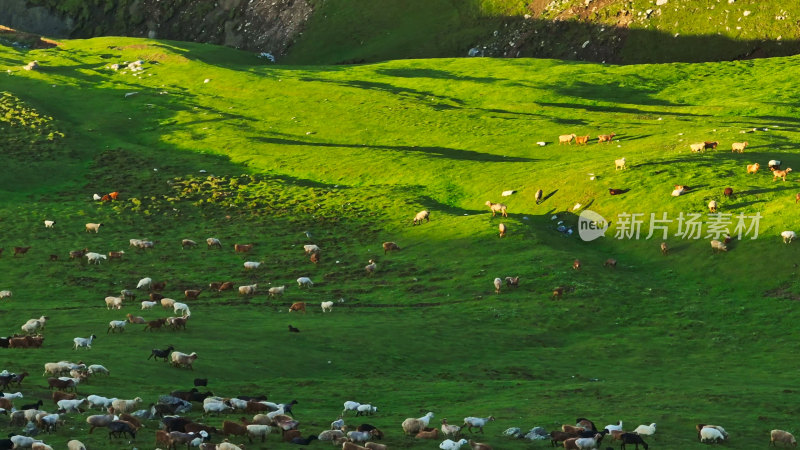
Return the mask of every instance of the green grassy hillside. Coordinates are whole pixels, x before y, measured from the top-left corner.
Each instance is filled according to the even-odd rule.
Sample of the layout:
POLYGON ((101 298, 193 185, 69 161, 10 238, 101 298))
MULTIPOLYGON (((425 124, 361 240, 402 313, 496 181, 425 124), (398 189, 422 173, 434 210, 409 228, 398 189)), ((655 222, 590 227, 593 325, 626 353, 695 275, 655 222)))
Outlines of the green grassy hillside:
MULTIPOLYGON (((1 288, 14 291, 0 306, 3 334, 15 333, 28 318, 49 315, 42 349, 2 349, 5 370, 32 373, 21 388, 27 402, 42 398, 51 411, 42 364, 65 359, 105 364, 112 376, 92 378, 79 392, 154 402, 161 393, 190 388, 193 377, 208 377, 210 389, 220 396, 266 393, 273 402, 299 401, 294 410, 304 433, 318 433, 337 417, 344 400, 375 404, 379 414, 368 418, 345 418, 350 425, 369 422, 385 430, 390 447, 436 448, 436 444, 403 437, 399 424, 430 411, 454 424, 469 415, 497 417, 480 439, 499 449, 549 448, 549 442, 516 441, 500 435, 508 427, 552 429, 586 416, 598 423, 659 424, 652 448, 686 449, 696 445, 695 423, 719 423, 731 433, 730 448, 750 449, 766 445, 770 428, 793 430, 798 395, 794 387, 798 244, 783 245, 779 233, 796 225, 796 177, 775 181, 765 166, 772 158, 797 167, 798 112, 792 89, 798 70, 798 57, 720 63, 619 66, 539 60, 452 59, 395 61, 361 66, 268 66, 250 54, 206 45, 103 37, 32 52, 1 46, 3 166, 1 288), (659 238, 616 239, 623 213, 659 214, 704 214, 713 198, 723 214, 761 215, 758 239, 733 240, 727 253, 713 254, 707 239, 667 238, 672 253, 662 257, 659 238), (182 301, 183 291, 226 280, 260 286, 255 297, 207 291, 189 303, 193 314, 186 331, 145 332, 134 324, 123 334, 106 334, 108 321, 139 314, 150 320, 172 312, 139 310, 139 297, 119 311, 106 309, 103 300, 147 276, 169 282, 163 294, 182 301), (606 237, 588 243, 556 231, 558 220, 577 230, 577 213, 588 208, 613 221, 606 237), (193 372, 146 360, 151 348, 168 346, 200 354, 193 372), (101 253, 125 250, 125 259, 92 265, 67 259, 69 251, 86 247, 101 253), (557 145, 559 134, 591 135, 588 146, 557 145), (520 275, 520 286, 494 293, 493 278, 520 275), (89 351, 72 351, 72 337, 100 336, 89 351), (486 200, 508 204, 509 218, 490 217, 486 200), (322 261, 314 266, 301 249, 312 242, 322 247, 322 261), (110 64, 143 59, 143 71, 111 70, 110 64), (719 148, 690 154, 689 143, 719 140, 719 148), (421 209, 431 210, 431 222, 413 227, 411 218, 421 209), (93 202, 92 193, 121 192, 117 202, 93 202), (131 238, 155 240, 151 251, 128 247, 131 238), (234 254, 233 243, 255 243, 251 255, 234 254), (287 285, 285 297, 268 298, 267 286, 287 285), (295 300, 308 302, 308 314, 287 313, 295 300), (669 196, 676 183, 693 187, 686 196, 669 196), (384 256, 383 241, 396 241, 402 250, 384 256), (311 276, 314 287, 299 290, 294 279, 311 276), (201 245, 208 236, 222 240, 222 250, 201 245), (84 232, 86 222, 103 222, 99 234, 84 232), (256 272, 242 269, 245 260, 265 262, 256 272), (742 155, 729 150, 738 140, 750 143, 742 155), (596 144, 597 134, 617 134, 612 143, 596 144), (368 277, 363 266, 375 258, 379 271, 368 277), (202 243, 197 249, 181 249, 184 237, 202 243), (13 256, 13 246, 33 246, 25 256, 13 256), (628 170, 614 170, 614 159, 626 157, 628 170), (321 301, 336 301, 332 313, 320 312, 321 301), (757 161, 762 171, 748 176, 744 167, 757 161), (30 60, 39 60, 40 71, 21 70, 30 60), (557 286, 566 287, 563 299, 551 299, 557 286), (496 236, 501 221, 509 228, 506 238, 496 236), (533 199, 538 188, 547 196, 538 206, 533 199), (616 269, 602 266, 608 257, 618 260, 616 269), (607 189, 629 189, 624 195, 610 196, 607 189), (735 197, 723 197, 724 187, 733 187, 735 197)), ((42 438, 55 446, 75 437, 97 448, 108 448, 104 431, 88 436, 84 416, 70 416, 61 431, 42 438)), ((151 421, 134 442, 114 440, 114 448, 149 447, 156 424, 151 421)), ((269 443, 248 448, 288 447, 272 435, 269 443)))

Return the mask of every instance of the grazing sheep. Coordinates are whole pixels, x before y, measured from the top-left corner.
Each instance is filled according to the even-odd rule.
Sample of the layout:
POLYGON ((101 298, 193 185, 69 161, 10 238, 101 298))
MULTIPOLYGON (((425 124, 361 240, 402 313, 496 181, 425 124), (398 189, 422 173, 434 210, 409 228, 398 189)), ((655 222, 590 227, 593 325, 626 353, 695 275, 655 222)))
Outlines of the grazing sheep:
POLYGON ((208 248, 215 247, 222 248, 221 241, 220 243, 219 239, 210 237, 206 239, 207 244, 208 248))
POLYGON ((252 244, 234 244, 234 248, 235 252, 240 253, 246 253, 253 249, 254 244, 250 243, 252 244))
POLYGON ((416 214, 413 220, 413 225, 417 225, 422 223, 423 219, 424 220, 429 223, 430 219, 430 212, 427 210, 422 210, 416 214))
POLYGON ((369 259, 369 264, 365 266, 365 270, 367 274, 371 274, 375 272, 377 265, 373 259, 369 259))
POLYGON ((718 205, 716 201, 715 200, 711 200, 708 204, 708 208, 711 213, 715 213, 717 211, 718 205))
POLYGON ((257 289, 257 284, 254 284, 250 285, 239 286, 238 291, 240 295, 251 295, 255 293, 257 289))
POLYGON ((443 450, 457 450, 463 445, 467 444, 468 442, 465 438, 458 441, 454 441, 447 439, 441 443, 440 442, 439 448, 443 450))
POLYGON ((610 143, 616 135, 615 133, 612 133, 608 135, 599 135, 598 138, 598 143, 600 143, 605 142, 610 143))
POLYGON ((109 296, 105 298, 105 302, 107 306, 107 309, 117 309, 117 310, 121 309, 123 302, 123 301, 122 297, 117 297, 109 296))
POLYGON ((106 255, 101 254, 93 252, 88 252, 83 256, 87 257, 87 261, 90 263, 94 263, 98 265, 99 265, 101 259, 107 260, 108 259, 106 255))
POLYGON ((228 281, 228 282, 222 282, 218 289, 218 292, 222 292, 222 291, 234 289, 233 288, 234 285, 233 282, 228 281))
POLYGON ((633 432, 639 435, 644 435, 651 436, 655 434, 656 430, 656 424, 654 423, 649 424, 651 425, 639 425, 633 432))
POLYGON ((150 287, 152 283, 152 279, 148 277, 145 277, 140 280, 137 285, 137 289, 147 288, 151 288, 150 287))
POLYGON ((333 301, 324 301, 326 302, 321 302, 321 308, 323 312, 330 312, 332 311, 332 307, 334 303, 333 301))
POLYGON ((102 224, 104 223, 87 223, 86 225, 85 223, 85 228, 86 232, 89 232, 94 231, 96 234, 99 233, 99 228, 104 225, 102 224))
POLYGON ((183 317, 187 317, 191 315, 190 309, 189 308, 187 304, 179 302, 174 302, 173 305, 174 314, 178 314, 181 313, 183 317))
POLYGON ((543 196, 543 191, 542 189, 538 189, 535 194, 535 200, 537 205, 541 203, 543 196))
POLYGON ((365 415, 371 415, 376 412, 377 412, 377 407, 373 406, 369 404, 360 404, 360 405, 356 407, 356 416, 365 415))
POLYGON ((506 225, 504 223, 500 223, 498 227, 499 231, 499 237, 501 238, 505 236, 507 229, 506 225))
POLYGON ((724 190, 723 194, 727 197, 731 197, 733 194, 733 189, 730 187, 726 187, 724 190))
POLYGON ((304 250, 306 255, 320 252, 320 248, 317 245, 313 244, 308 244, 304 245, 304 250))
POLYGON ((142 301, 141 304, 141 308, 142 310, 146 309, 150 309, 158 304, 160 302, 152 301, 142 301))
POLYGON ((756 164, 751 164, 747 165, 747 172, 748 174, 752 174, 757 173, 760 167, 760 164, 758 163, 754 163, 756 164))
POLYGON ((584 135, 586 136, 575 136, 575 140, 576 144, 582 145, 587 144, 590 136, 588 135, 584 135))
POLYGON ((725 437, 721 431, 715 428, 709 427, 703 427, 700 431, 700 442, 723 442, 725 439, 725 437))
POLYGON ((451 425, 447 423, 447 419, 445 418, 440 422, 442 423, 441 428, 442 433, 446 436, 454 437, 459 435, 461 427, 455 425, 451 425))
POLYGON ((93 340, 97 338, 96 335, 92 334, 89 338, 85 338, 77 337, 73 339, 74 343, 74 350, 76 350, 81 347, 88 348, 86 349, 91 349, 91 345, 93 340))
POLYGON ((562 297, 565 290, 565 288, 563 287, 556 287, 553 291, 552 298, 560 298, 562 297))
POLYGON ((788 231, 783 231, 781 234, 782 239, 783 237, 783 242, 788 244, 792 241, 798 237, 794 231, 786 230, 788 231))
POLYGON ((483 428, 488 422, 496 420, 493 416, 490 416, 485 418, 473 417, 468 417, 464 418, 464 423, 461 428, 468 428, 468 431, 472 432, 472 427, 478 428, 481 433, 483 433, 483 428))
POLYGON ((252 437, 261 438, 261 442, 265 442, 267 435, 271 432, 271 428, 269 425, 255 424, 249 424, 251 425, 246 425, 246 429, 249 441, 252 443, 254 438, 252 437))
POLYGON ((387 450, 387 446, 383 444, 380 444, 372 442, 368 442, 364 444, 365 447, 371 450, 387 450))
POLYGON ((608 258, 604 263, 603 266, 606 267, 616 268, 617 262, 617 260, 612 258, 608 258))
POLYGON ((517 277, 505 277, 505 280, 507 287, 515 287, 515 288, 519 287, 519 282, 520 276, 515 276, 517 277))
POLYGON ((648 445, 642 438, 639 434, 635 433, 623 433, 619 431, 616 431, 612 433, 620 433, 615 436, 615 440, 622 440, 621 449, 624 450, 627 443, 628 444, 634 444, 637 450, 640 443, 643 446, 644 450, 648 450, 648 445))
POLYGON ((187 248, 188 247, 196 247, 197 245, 198 244, 194 241, 189 239, 184 239, 181 241, 181 245, 183 249, 187 248))
POLYGON ((400 247, 394 242, 383 242, 382 246, 384 250, 384 254, 386 254, 390 251, 399 251, 400 247))
POLYGON ((572 268, 575 270, 580 270, 582 266, 581 262, 579 259, 575 259, 573 262, 572 268))
POLYGON ((93 375, 101 373, 106 375, 110 375, 110 371, 105 367, 103 365, 97 364, 93 364, 88 366, 87 370, 90 375, 93 375))
POLYGON ((704 148, 707 149, 716 149, 719 143, 716 141, 705 141, 704 144, 704 148))
POLYGON ((626 160, 623 156, 623 158, 615 160, 615 170, 623 170, 627 168, 626 164, 626 160))
POLYGON ((44 220, 44 224, 46 228, 53 228, 55 221, 51 220, 44 220))
POLYGON ((4 290, 0 291, 0 299, 13 297, 12 296, 12 291, 8 290, 4 290))
POLYGON ((726 244, 718 240, 712 240, 711 242, 711 246, 714 253, 721 251, 727 252, 728 250, 726 244))
POLYGON ((495 289, 496 294, 499 294, 502 284, 502 279, 498 278, 495 278, 493 282, 495 289))
POLYGON ((420 430, 415 437, 417 439, 438 439, 439 429, 433 429, 429 431, 425 430, 420 430))
POLYGON ((793 170, 790 168, 788 168, 784 170, 779 170, 777 169, 773 170, 773 181, 776 181, 777 178, 781 177, 785 183, 786 179, 786 175, 793 170))
POLYGON ((177 302, 173 299, 167 298, 161 298, 160 302, 163 309, 172 309, 176 303, 177 302))
POLYGON ((662 242, 660 246, 662 254, 665 255, 667 255, 669 250, 669 248, 666 242, 662 242))
POLYGON ((502 217, 508 217, 507 212, 507 207, 505 204, 499 203, 494 203, 490 201, 486 201, 485 205, 490 207, 491 212, 493 217, 495 216, 497 212, 501 213, 502 217))
POLYGON ((304 314, 306 311, 306 303, 304 302, 295 302, 290 306, 289 311, 289 312, 298 311, 302 311, 304 314))
POLYGON ((786 431, 774 429, 770 431, 770 445, 777 447, 776 442, 780 442, 784 444, 784 446, 790 446, 797 447, 797 443, 795 437, 790 433, 786 431))
POLYGON ((74 439, 67 442, 67 444, 68 450, 86 450, 86 446, 80 441, 74 439))
POLYGON ((293 325, 288 325, 288 331, 291 333, 299 333, 300 331, 299 329, 292 326, 293 325))
POLYGON ((735 142, 733 143, 732 144, 732 152, 734 152, 743 153, 744 149, 748 146, 748 142, 735 142))
POLYGON ((126 321, 120 320, 113 320, 109 322, 109 325, 107 330, 107 334, 110 332, 114 332, 117 330, 121 331, 119 332, 124 332, 125 327, 127 323, 126 321))
POLYGON ((771 170, 776 169, 780 169, 780 167, 782 163, 782 161, 778 160, 770 160, 768 163, 768 168, 771 170))
POLYGON ((199 295, 201 294, 202 290, 193 289, 189 289, 184 291, 185 297, 188 300, 194 300, 198 299, 199 295))
POLYGON ((283 295, 285 291, 285 286, 276 286, 274 287, 270 287, 268 291, 269 297, 273 297, 277 295, 283 295))
POLYGON ((312 253, 310 257, 310 261, 315 264, 318 264, 321 260, 321 254, 318 252, 314 252, 316 253, 312 253))
POLYGON ((680 196, 687 191, 685 190, 682 185, 681 187, 677 187, 672 191, 671 196, 676 197, 680 196))
POLYGON ((560 135, 559 138, 559 145, 566 143, 567 144, 571 145, 572 139, 576 138, 576 134, 572 133, 573 134, 560 135))
POLYGON ((625 189, 623 189, 609 188, 609 194, 612 195, 619 195, 623 194, 628 191, 625 189))
POLYGON ((313 286, 314 283, 312 281, 309 277, 298 277, 297 282, 299 287, 309 287, 313 286))
POLYGON ((689 145, 692 152, 702 152, 706 149, 705 143, 694 143, 689 145))

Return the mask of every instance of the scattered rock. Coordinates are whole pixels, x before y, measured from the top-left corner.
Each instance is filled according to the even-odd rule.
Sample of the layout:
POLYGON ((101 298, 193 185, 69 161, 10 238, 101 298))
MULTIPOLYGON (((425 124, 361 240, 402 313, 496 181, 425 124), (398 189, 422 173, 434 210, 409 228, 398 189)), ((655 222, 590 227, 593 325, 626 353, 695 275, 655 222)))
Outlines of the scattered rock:
POLYGON ((667 4, 668 0, 656 0, 656 4, 657 6, 661 6, 667 4))

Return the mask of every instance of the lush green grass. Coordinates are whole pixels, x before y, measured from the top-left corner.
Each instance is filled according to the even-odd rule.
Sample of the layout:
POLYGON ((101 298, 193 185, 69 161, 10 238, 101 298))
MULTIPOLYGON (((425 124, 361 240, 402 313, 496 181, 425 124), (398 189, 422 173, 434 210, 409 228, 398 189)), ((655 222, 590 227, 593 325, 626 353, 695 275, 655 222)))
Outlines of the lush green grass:
MULTIPOLYGON (((335 419, 344 400, 374 403, 380 414, 347 423, 371 422, 386 430, 391 447, 435 448, 400 435, 401 420, 430 411, 455 423, 467 415, 498 417, 481 438, 497 448, 545 448, 550 444, 510 441, 499 434, 510 426, 556 428, 581 416, 605 423, 658 423, 657 447, 681 449, 696 445, 695 422, 721 423, 732 434, 731 448, 750 449, 766 444, 770 428, 795 430, 794 338, 797 250, 780 242, 779 232, 795 227, 794 177, 774 183, 766 170, 748 177, 744 165, 776 158, 795 167, 798 114, 792 93, 798 58, 721 63, 613 67, 546 60, 410 60, 351 67, 268 67, 248 54, 202 45, 115 38, 65 42, 61 48, 27 52, 1 47, 0 66, 11 122, 3 122, 3 166, 19 182, 2 184, 2 283, 15 294, 0 306, 4 331, 10 334, 29 318, 50 315, 42 350, 6 350, 5 368, 32 373, 21 389, 29 401, 48 396, 40 369, 44 362, 71 359, 107 365, 113 375, 93 380, 79 392, 156 401, 157 395, 190 387, 194 376, 210 377, 210 389, 223 396, 265 392, 277 402, 299 399, 295 411, 304 432, 318 432, 335 419), (663 258, 658 249, 660 239, 614 240, 619 213, 704 213, 709 199, 717 199, 724 213, 762 214, 759 239, 732 242, 730 253, 712 255, 707 240, 668 238, 673 253, 663 258), (130 312, 152 318, 168 314, 127 305, 120 311, 104 310, 103 298, 133 286, 144 275, 169 282, 165 294, 181 300, 183 290, 222 280, 260 284, 260 294, 246 300, 233 293, 205 293, 191 304, 193 315, 186 332, 147 333, 132 325, 124 335, 105 335, 106 322, 130 312), (614 221, 606 238, 588 243, 555 232, 554 214, 574 227, 576 202, 614 221), (193 373, 145 360, 151 348, 169 345, 200 355, 193 373), (67 260, 67 251, 85 247, 101 252, 126 249, 126 260, 91 265, 67 260), (557 146, 558 134, 618 134, 613 144, 557 146), (306 230, 323 250, 323 261, 315 267, 302 253, 306 230), (201 242, 210 235, 221 239, 225 249, 180 249, 183 237, 201 242), (493 278, 520 275, 521 287, 493 294, 493 278), (142 76, 107 68, 111 63, 145 59, 142 76), (71 338, 99 334, 91 352, 72 351, 71 338), (491 218, 484 201, 506 201, 510 218, 491 218), (691 155, 690 142, 720 140, 719 149, 691 155), (121 199, 111 205, 90 201, 91 194, 118 191, 121 199), (432 210, 432 222, 414 228, 410 218, 423 207, 432 210), (146 251, 127 247, 129 238, 153 238, 156 248, 146 251), (309 301, 309 313, 297 316, 286 312, 291 301, 309 301), (267 298, 267 285, 288 285, 285 298, 267 298), (669 194, 676 183, 695 187, 688 195, 673 199, 669 194), (256 243, 252 255, 235 255, 233 243, 256 243), (302 291, 293 284, 298 276, 311 276, 316 286, 302 291), (380 243, 395 240, 403 250, 383 256, 380 243), (35 114, 43 119, 25 133, 17 124, 35 114), (243 260, 265 261, 259 272, 244 272, 243 260), (748 140, 744 155, 730 153, 730 142, 748 140), (84 233, 85 222, 104 222, 99 234, 84 233), (27 256, 13 258, 11 247, 33 245, 27 256), (336 300, 333 313, 323 315, 316 304, 336 300), (42 63, 41 72, 20 70, 32 58, 42 63), (369 278, 362 267, 376 258, 379 271, 369 278), (630 169, 615 172, 613 160, 625 156, 630 169), (536 206, 533 193, 540 188, 552 196, 536 206), (561 300, 550 299, 556 285, 569 288, 561 300), (620 261, 616 270, 601 267, 608 256, 620 261), (506 239, 496 237, 501 220, 510 228, 506 239), (608 196, 607 188, 631 189, 623 196, 608 196), (721 195, 727 185, 739 194, 729 201, 721 195), (584 262, 581 272, 570 268, 575 257, 584 262), (57 220, 53 230, 43 228, 43 219, 57 220), (499 197, 506 188, 519 191, 509 198, 499 197), (289 335, 288 323, 303 330, 289 335)), ((83 417, 70 417, 62 430, 44 440, 60 445, 72 436, 102 447, 104 433, 87 438, 83 417)), ((153 422, 136 442, 151 443, 153 422)), ((274 435, 263 448, 281 446, 274 435)))

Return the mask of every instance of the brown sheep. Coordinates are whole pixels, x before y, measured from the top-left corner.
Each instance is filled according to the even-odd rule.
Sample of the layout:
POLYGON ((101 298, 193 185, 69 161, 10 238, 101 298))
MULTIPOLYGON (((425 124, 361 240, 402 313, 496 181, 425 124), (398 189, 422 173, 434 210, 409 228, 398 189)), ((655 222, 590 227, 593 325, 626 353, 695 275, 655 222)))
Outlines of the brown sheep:
POLYGON ((144 329, 145 331, 149 329, 151 331, 154 329, 160 329, 166 322, 166 318, 160 318, 155 320, 149 321, 144 329))
POLYGON ((553 291, 552 297, 555 298, 561 298, 563 295, 565 288, 563 287, 556 287, 553 291))
POLYGON ((52 394, 53 403, 56 404, 61 400, 73 400, 77 398, 77 394, 75 393, 67 393, 59 391, 54 391, 52 394))
POLYGON ((576 144, 582 145, 583 144, 587 144, 590 136, 588 135, 584 136, 575 136, 575 140, 576 144))
POLYGON ((189 289, 184 291, 185 297, 188 300, 196 300, 199 296, 201 294, 202 290, 189 289))
POLYGON ((298 311, 302 311, 304 314, 306 311, 306 303, 304 302, 295 302, 290 306, 289 311, 289 312, 298 311))
POLYGON ((572 268, 576 270, 580 270, 582 265, 580 260, 579 259, 575 259, 573 263, 572 268))
POLYGON ((609 267, 616 268, 617 262, 617 260, 612 258, 608 258, 604 263, 604 267, 609 267))
POLYGON ((491 212, 493 217, 495 216, 497 212, 501 213, 502 217, 508 217, 507 212, 507 207, 505 204, 499 203, 494 203, 490 201, 486 201, 485 205, 490 207, 491 212))
POLYGON ((225 420, 223 421, 222 434, 227 437, 231 435, 241 436, 245 436, 247 432, 246 430, 246 426, 232 421, 225 420))
POLYGON ((439 429, 433 429, 427 430, 428 429, 421 431, 415 435, 416 439, 438 439, 439 429))
POLYGON ((394 242, 385 242, 382 244, 384 251, 385 255, 386 254, 390 251, 396 251, 400 250, 400 247, 394 242))
POLYGON ((667 255, 669 250, 669 248, 666 242, 662 242, 660 246, 662 254, 665 255, 667 255))
POLYGON ((315 264, 318 264, 320 261, 321 257, 319 252, 313 252, 310 257, 310 261, 315 264))
POLYGON ((748 174, 752 174, 757 173, 760 167, 760 163, 757 163, 753 164, 747 165, 747 172, 748 174))
POLYGON ((733 194, 733 189, 730 187, 726 187, 723 192, 726 197, 731 197, 733 194))
POLYGON ((797 193, 796 196, 796 205, 800 200, 800 193, 797 193))
POLYGON ((32 246, 24 247, 16 247, 15 245, 14 250, 14 255, 12 256, 23 255, 27 253, 27 252, 31 247, 32 246))
POLYGON ((540 189, 536 191, 535 196, 535 200, 537 205, 541 203, 543 196, 543 191, 540 189))
POLYGON ((253 244, 234 244, 234 246, 235 252, 244 253, 248 252, 253 248, 253 244))
POLYGON ((610 143, 616 135, 615 133, 612 133, 608 135, 599 135, 598 138, 598 143, 600 143, 605 142, 610 143))
POLYGON ((716 149, 718 145, 718 142, 716 141, 705 141, 704 144, 704 149, 716 149))
MULTIPOLYGON (((788 168, 784 170, 779 170, 777 169, 773 170, 773 181, 776 181, 779 177, 783 179, 784 183, 786 180, 786 175, 793 170, 790 168, 788 168)), ((16 254, 16 246, 15 248, 15 256, 16 254)))
POLYGON ((515 288, 519 287, 519 276, 515 276, 517 277, 505 277, 505 280, 507 287, 515 287, 515 288))
POLYGON ((220 292, 233 289, 234 285, 234 283, 229 281, 227 282, 223 282, 220 286, 218 290, 220 292))

